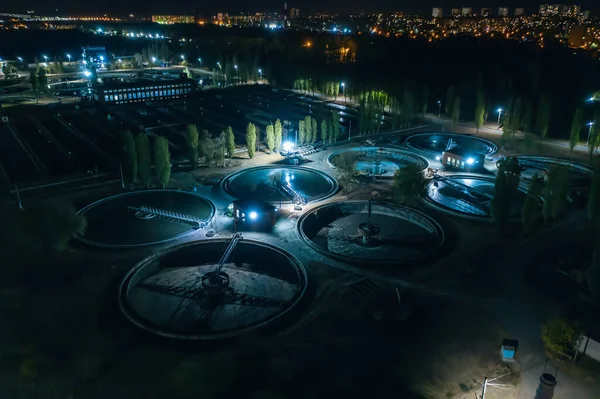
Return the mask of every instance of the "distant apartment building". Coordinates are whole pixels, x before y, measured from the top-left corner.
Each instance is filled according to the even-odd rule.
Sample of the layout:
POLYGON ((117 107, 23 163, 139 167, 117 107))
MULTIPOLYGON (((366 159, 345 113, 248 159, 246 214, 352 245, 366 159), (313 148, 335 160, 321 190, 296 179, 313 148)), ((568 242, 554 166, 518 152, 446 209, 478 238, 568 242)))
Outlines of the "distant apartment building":
POLYGON ((443 18, 443 9, 441 8, 433 8, 432 17, 435 18, 443 18))
POLYGON ((456 8, 452 8, 451 11, 451 15, 454 16, 459 16, 461 13, 461 9, 456 8))
POLYGON ((291 19, 298 18, 300 15, 300 10, 297 8, 290 8, 289 13, 290 20, 291 19))
POLYGON ((584 43, 584 39, 586 32, 586 27, 582 25, 576 25, 570 30, 569 34, 568 43, 570 47, 574 48, 578 48, 582 47, 584 43))
POLYGON ((469 16, 473 15, 473 11, 471 7, 463 7, 461 11, 462 16, 469 16))
POLYGON ((195 17, 187 15, 152 15, 152 23, 167 24, 191 24, 195 23, 195 17))
POLYGON ((515 17, 523 16, 525 12, 524 8, 516 8, 514 13, 515 17))
POLYGON ((553 4, 554 5, 544 4, 539 7, 539 16, 551 17, 555 16, 566 17, 577 17, 581 12, 581 6, 577 5, 553 4))
POLYGON ((492 15, 492 10, 489 8, 482 8, 480 13, 481 17, 491 17, 492 15))
POLYGON ((506 7, 499 7, 498 12, 498 16, 501 17, 508 17, 509 11, 510 10, 506 7))

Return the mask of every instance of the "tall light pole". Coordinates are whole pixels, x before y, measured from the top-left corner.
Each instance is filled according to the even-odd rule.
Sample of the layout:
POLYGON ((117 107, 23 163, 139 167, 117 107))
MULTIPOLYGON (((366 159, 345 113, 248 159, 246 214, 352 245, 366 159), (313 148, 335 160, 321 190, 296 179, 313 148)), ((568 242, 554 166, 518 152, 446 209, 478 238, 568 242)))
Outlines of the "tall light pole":
POLYGON ((68 52, 66 55, 69 61, 70 63, 71 61, 71 56, 68 52))
MULTIPOLYGON (((239 80, 238 69, 238 65, 236 65, 238 64, 234 65, 235 72, 235 76, 236 80, 240 81, 239 80)), ((240 82, 235 82, 238 83, 240 82)))
POLYGON ((151 71, 153 67, 153 65, 156 61, 156 57, 152 57, 151 60, 151 65, 150 63, 151 67, 151 71))
POLYGON ((18 60, 22 63, 23 63, 23 61, 22 57, 17 57, 18 60))
POLYGON ((344 101, 346 104, 346 99, 345 86, 345 82, 341 82, 341 85, 344 97, 344 101))
POLYGON ((591 139, 592 129, 594 125, 594 122, 589 122, 588 124, 589 128, 588 132, 587 145, 589 146, 591 139))
POLYGON ((503 111, 503 110, 504 109, 500 108, 496 111, 498 112, 498 128, 500 125, 501 116, 503 111))
POLYGON ((182 54, 180 57, 183 63, 185 60, 185 55, 182 54))
POLYGON ((262 78, 262 69, 260 68, 258 69, 259 77, 261 80, 262 78))
POLYGON ((438 107, 438 120, 441 116, 441 100, 439 100, 437 101, 438 107))

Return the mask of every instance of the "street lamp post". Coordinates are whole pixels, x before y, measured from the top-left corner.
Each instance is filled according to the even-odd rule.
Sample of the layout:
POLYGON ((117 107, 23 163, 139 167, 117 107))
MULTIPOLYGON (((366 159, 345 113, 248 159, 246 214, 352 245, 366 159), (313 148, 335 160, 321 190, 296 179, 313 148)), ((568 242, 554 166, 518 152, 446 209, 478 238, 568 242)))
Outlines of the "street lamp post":
POLYGON ((501 108, 500 108, 497 110, 498 114, 498 127, 500 127, 500 122, 503 109, 501 108))
POLYGON ((441 101, 439 100, 437 101, 438 107, 438 120, 441 116, 441 101))
POLYGON ((262 81, 262 69, 260 68, 258 69, 259 77, 262 81))
POLYGON ((346 99, 345 86, 345 82, 341 82, 342 91, 344 96, 344 103, 346 103, 346 99))
POLYGON ((150 63, 151 67, 151 71, 153 67, 153 65, 156 61, 156 57, 152 57, 151 60, 151 65, 150 63))
POLYGON ((236 83, 240 83, 238 82, 239 80, 238 69, 238 65, 234 65, 235 73, 235 74, 236 83))
POLYGON ((69 61, 70 63, 71 61, 71 56, 68 52, 66 55, 69 61))
POLYGON ((594 122, 589 122, 588 124, 589 128, 588 132, 587 145, 589 146, 591 139, 592 129, 594 125, 594 122))

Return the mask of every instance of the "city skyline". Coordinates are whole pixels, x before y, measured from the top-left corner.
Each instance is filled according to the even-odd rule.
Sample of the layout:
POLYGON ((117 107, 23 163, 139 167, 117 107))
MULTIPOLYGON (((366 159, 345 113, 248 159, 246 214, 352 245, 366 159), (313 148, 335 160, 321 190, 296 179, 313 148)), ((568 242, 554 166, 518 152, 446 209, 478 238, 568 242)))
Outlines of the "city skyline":
MULTIPOLYGON (((49 2, 40 0, 29 0, 1 10, 5 12, 23 12, 30 9, 38 13, 51 13, 55 12, 59 14, 84 13, 127 13, 131 12, 160 13, 210 14, 217 12, 250 12, 275 11, 283 8, 283 1, 273 0, 264 0, 260 2, 250 3, 240 0, 227 0, 220 2, 216 5, 211 4, 201 5, 196 3, 180 4, 167 3, 157 0, 125 0, 121 1, 109 0, 102 0, 92 3, 84 3, 73 0, 54 0, 49 2)), ((593 11, 599 9, 598 4, 592 0, 551 2, 543 2, 528 0, 472 0, 468 1, 448 0, 435 0, 427 3, 417 0, 405 0, 398 2, 387 0, 378 0, 367 2, 337 0, 329 1, 325 3, 312 0, 298 0, 288 3, 288 8, 299 8, 305 13, 326 12, 351 13, 368 12, 383 12, 398 11, 419 13, 424 15, 431 14, 431 10, 435 7, 449 10, 453 8, 471 7, 474 11, 483 8, 489 8, 497 11, 499 7, 506 7, 512 10, 516 8, 523 8, 528 14, 536 12, 541 4, 560 4, 579 5, 584 9, 593 11)))

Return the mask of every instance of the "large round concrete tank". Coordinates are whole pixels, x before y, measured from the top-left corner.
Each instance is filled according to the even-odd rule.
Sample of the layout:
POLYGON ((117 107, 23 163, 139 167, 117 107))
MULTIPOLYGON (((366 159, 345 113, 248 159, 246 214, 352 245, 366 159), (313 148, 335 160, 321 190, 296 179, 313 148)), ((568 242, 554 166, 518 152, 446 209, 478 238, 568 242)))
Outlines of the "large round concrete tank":
POLYGON ((554 390, 557 383, 555 376, 551 374, 547 373, 543 373, 540 378, 540 382, 536 392, 535 399, 552 399, 554 394, 554 390))

